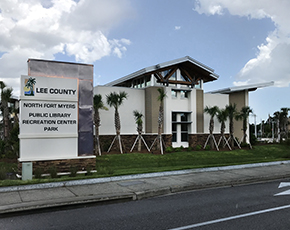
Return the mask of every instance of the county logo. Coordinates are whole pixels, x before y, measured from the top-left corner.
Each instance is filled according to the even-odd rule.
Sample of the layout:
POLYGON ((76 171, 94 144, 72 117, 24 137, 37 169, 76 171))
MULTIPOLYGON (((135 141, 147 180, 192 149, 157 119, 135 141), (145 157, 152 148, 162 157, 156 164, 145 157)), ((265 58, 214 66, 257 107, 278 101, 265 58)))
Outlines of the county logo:
POLYGON ((34 89, 34 85, 35 87, 36 82, 35 78, 30 77, 29 79, 25 79, 24 82, 25 83, 24 90, 24 95, 27 96, 34 96, 35 92, 34 89))

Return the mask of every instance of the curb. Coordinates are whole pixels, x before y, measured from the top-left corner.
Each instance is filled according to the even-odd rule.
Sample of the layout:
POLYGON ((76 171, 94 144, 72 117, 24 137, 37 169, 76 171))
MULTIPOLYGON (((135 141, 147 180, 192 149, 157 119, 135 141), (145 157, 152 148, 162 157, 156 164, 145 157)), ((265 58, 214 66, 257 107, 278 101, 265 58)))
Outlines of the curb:
POLYGON ((54 208, 59 207, 82 205, 87 204, 100 203, 107 202, 111 201, 111 202, 115 201, 115 202, 119 201, 119 202, 123 201, 134 200, 135 196, 133 193, 128 193, 124 194, 117 194, 106 197, 99 195, 92 196, 78 197, 70 198, 62 199, 64 198, 59 199, 40 201, 30 202, 0 206, 0 214, 16 213, 20 212, 37 210, 42 209, 54 208))

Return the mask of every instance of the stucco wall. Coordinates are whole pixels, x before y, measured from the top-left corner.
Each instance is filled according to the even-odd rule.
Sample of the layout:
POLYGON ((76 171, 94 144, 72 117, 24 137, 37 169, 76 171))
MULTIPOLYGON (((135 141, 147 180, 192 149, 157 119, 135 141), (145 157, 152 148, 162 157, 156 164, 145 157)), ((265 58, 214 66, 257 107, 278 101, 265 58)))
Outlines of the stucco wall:
POLYGON ((145 88, 145 122, 146 120, 145 131, 147 133, 157 133, 158 131, 158 121, 159 107, 160 103, 157 99, 159 94, 157 90, 157 89, 161 87, 149 87, 145 88))
MULTIPOLYGON (((225 105, 229 105, 229 95, 225 94, 213 94, 207 93, 205 94, 204 95, 204 109, 206 106, 211 107, 216 106, 220 108, 221 109, 223 109, 227 106, 225 105)), ((209 133, 209 127, 210 117, 208 114, 204 113, 204 133, 209 133)), ((220 133, 220 126, 221 126, 216 117, 215 116, 214 123, 214 133, 220 133)), ((225 132, 228 133, 229 131, 229 123, 227 120, 226 125, 226 127, 225 132)))
MULTIPOLYGON (((115 87, 95 86, 94 89, 94 94, 101 94, 104 103, 107 108, 108 106, 109 111, 100 110, 100 117, 101 121, 100 132, 101 135, 110 135, 115 134, 114 114, 115 110, 107 105, 106 100, 106 96, 113 92, 120 93, 118 92, 124 91, 128 93, 128 98, 124 100, 123 104, 119 107, 119 111, 121 123, 121 134, 136 134, 136 126, 133 114, 133 110, 137 110, 145 115, 145 93, 144 89, 136 89, 121 87, 115 87)), ((143 120, 143 131, 146 124, 145 118, 143 120)))
MULTIPOLYGON (((248 91, 239 91, 241 92, 231 93, 229 96, 229 102, 233 104, 235 103, 236 105, 237 111, 240 111, 243 106, 248 106, 248 91)), ((242 128, 243 124, 242 120, 236 121, 235 119, 234 121, 234 136, 238 138, 241 140, 243 133, 242 128)), ((249 129, 248 127, 247 132, 248 138, 249 136, 249 129)))
POLYGON ((196 133, 204 133, 204 91, 202 90, 197 90, 196 93, 196 126, 196 133))

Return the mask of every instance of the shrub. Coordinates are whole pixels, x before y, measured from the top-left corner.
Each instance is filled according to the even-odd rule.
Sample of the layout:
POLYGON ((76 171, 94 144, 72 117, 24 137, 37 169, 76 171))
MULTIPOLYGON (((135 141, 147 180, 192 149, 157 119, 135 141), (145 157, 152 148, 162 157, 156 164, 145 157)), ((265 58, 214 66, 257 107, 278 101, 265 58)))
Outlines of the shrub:
POLYGON ((177 152, 184 151, 184 147, 182 145, 179 147, 175 148, 175 152, 177 152))
POLYGON ((51 178, 57 178, 58 177, 57 172, 57 170, 55 166, 51 167, 48 169, 49 175, 50 173, 51 178))
POLYGON ((6 178, 6 172, 7 174, 6 169, 5 167, 1 167, 0 170, 0 180, 5 180, 6 178))
POLYGON ((77 171, 77 167, 71 166, 70 169, 70 175, 68 176, 72 177, 76 177, 78 169, 77 171))
POLYGON ((288 146, 290 146, 290 139, 285 139, 287 140, 283 141, 283 145, 284 144, 288 146))
POLYGON ((208 144, 205 148, 205 150, 211 150, 210 144, 209 146, 208 144))
POLYGON ((90 171, 92 170, 91 166, 88 165, 86 168, 86 172, 87 170, 86 175, 88 176, 94 174, 90 171))
POLYGON ((42 175, 44 171, 42 168, 36 168, 34 171, 34 175, 36 179, 41 179, 42 175))
POLYGON ((164 150, 167 152, 173 152, 174 150, 175 149, 171 146, 168 147, 164 150))
POLYGON ((201 150, 202 148, 202 146, 200 145, 198 145, 194 148, 197 150, 201 150))
POLYGON ((250 142, 253 146, 254 145, 257 143, 257 139, 255 135, 254 134, 250 134, 250 142))
POLYGON ((250 145, 247 143, 242 142, 240 145, 242 147, 248 147, 250 145))

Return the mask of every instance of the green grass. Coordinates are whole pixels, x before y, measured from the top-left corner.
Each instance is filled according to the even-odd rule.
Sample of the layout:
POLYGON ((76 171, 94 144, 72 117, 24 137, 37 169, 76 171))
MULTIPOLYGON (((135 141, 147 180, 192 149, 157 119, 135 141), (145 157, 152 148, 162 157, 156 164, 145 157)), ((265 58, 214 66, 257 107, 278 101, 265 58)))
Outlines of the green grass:
MULTIPOLYGON (((96 161, 96 165, 97 173, 88 176, 82 175, 78 175, 75 177, 63 176, 60 178, 48 178, 34 179, 30 181, 10 180, 0 180, 0 186, 5 186, 42 183, 62 181, 103 177, 124 175, 144 173, 167 171, 200 168, 222 166, 245 164, 277 161, 286 160, 290 160, 290 150, 289 145, 273 144, 268 145, 254 146, 254 149, 245 149, 229 151, 197 151, 185 152, 187 151, 169 153, 162 155, 155 155, 148 153, 145 153, 108 154, 110 155, 97 156, 96 161)), ((10 168, 12 170, 15 166, 15 164, 5 164, 0 162, 0 167, 10 168)))
POLYGON ((275 161, 286 160, 290 160, 290 150, 289 146, 283 145, 266 145, 262 146, 256 146, 252 149, 246 150, 245 149, 229 151, 203 151, 181 152, 174 152, 162 155, 144 154, 132 153, 128 154, 108 155, 97 157, 97 169, 100 168, 105 167, 111 171, 111 175, 121 175, 142 173, 167 171, 198 168, 222 166, 244 164, 275 161))

